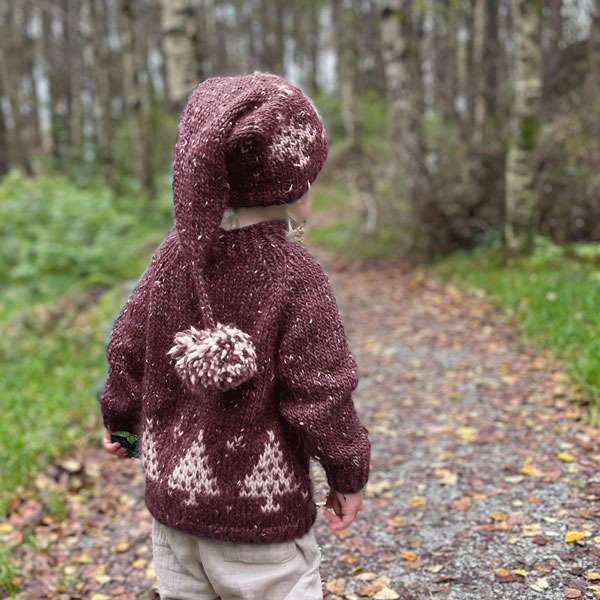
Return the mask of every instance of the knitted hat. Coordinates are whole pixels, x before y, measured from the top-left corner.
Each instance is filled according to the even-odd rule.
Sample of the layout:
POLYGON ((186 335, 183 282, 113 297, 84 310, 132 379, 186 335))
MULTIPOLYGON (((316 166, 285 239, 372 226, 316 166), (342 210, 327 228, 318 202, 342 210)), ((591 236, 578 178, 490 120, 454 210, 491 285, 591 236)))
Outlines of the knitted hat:
POLYGON ((169 353, 181 378, 192 389, 198 387, 216 390, 227 390, 238 386, 252 378, 256 371, 256 352, 250 336, 233 325, 215 322, 202 275, 208 254, 227 207, 267 206, 294 202, 306 193, 322 168, 328 152, 328 142, 323 122, 310 100, 296 86, 273 74, 256 73, 247 75, 209 79, 199 85, 192 94, 180 119, 173 163, 173 196, 175 221, 180 247, 195 276, 196 292, 200 302, 202 322, 176 334, 174 344, 169 353))

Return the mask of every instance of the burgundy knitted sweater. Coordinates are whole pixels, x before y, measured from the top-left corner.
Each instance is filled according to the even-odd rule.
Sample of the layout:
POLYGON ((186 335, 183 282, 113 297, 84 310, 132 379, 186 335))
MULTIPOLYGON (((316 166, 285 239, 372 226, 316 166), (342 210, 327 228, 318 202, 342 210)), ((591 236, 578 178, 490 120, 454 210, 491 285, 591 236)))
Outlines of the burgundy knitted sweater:
POLYGON ((317 263, 302 246, 286 239, 286 224, 276 220, 228 231, 220 230, 210 250, 203 270, 206 290, 216 321, 232 324, 251 335, 256 347, 258 372, 249 382, 227 392, 191 390, 178 377, 168 354, 175 334, 198 320, 201 309, 194 293, 195 277, 179 246, 177 230, 173 230, 153 258, 141 281, 117 320, 108 349, 109 379, 100 399, 105 424, 110 431, 125 430, 140 433, 148 509, 159 522, 188 533, 225 541, 261 543, 283 542, 306 534, 317 516, 309 473, 309 457, 314 457, 323 465, 331 488, 341 492, 356 492, 365 486, 368 477, 370 448, 367 433, 357 417, 351 394, 357 383, 357 371, 328 279, 317 263))

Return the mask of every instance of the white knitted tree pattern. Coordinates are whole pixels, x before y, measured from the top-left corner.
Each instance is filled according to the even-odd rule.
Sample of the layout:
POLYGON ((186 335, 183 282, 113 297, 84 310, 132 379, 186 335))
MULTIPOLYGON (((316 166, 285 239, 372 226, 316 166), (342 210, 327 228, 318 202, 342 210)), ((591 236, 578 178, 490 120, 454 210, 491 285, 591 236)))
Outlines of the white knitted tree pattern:
POLYGON ((303 125, 294 123, 282 128, 273 138, 270 149, 270 158, 281 162, 292 161, 293 165, 299 168, 304 168, 310 161, 309 147, 315 140, 318 133, 316 129, 310 125, 303 125))
POLYGON ((147 419, 142 438, 142 442, 141 455, 143 468, 147 478, 155 481, 159 480, 158 458, 156 438, 153 431, 153 423, 152 419, 147 419))
POLYGON ((169 488, 187 492, 189 498, 184 502, 188 505, 197 504, 197 496, 201 495, 216 496, 220 494, 216 480, 212 475, 212 471, 207 463, 206 454, 206 448, 203 442, 203 432, 201 429, 196 440, 182 457, 170 476, 168 482, 169 488))
POLYGON ((281 507, 279 503, 274 502, 274 498, 295 491, 299 488, 299 483, 293 484, 289 476, 280 447, 279 442, 275 441, 275 434, 269 430, 268 438, 263 451, 251 474, 246 475, 243 482, 239 482, 241 490, 240 496, 265 500, 260 509, 264 512, 278 512, 281 507))

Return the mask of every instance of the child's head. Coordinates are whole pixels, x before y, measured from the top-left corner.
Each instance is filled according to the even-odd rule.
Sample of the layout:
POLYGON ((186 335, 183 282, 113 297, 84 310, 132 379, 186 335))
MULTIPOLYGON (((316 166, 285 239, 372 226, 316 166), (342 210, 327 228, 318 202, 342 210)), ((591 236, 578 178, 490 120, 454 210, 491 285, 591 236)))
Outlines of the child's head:
POLYGON ((227 207, 268 206, 295 202, 305 194, 323 166, 328 152, 328 142, 323 122, 311 101, 297 87, 275 75, 263 73, 210 79, 198 86, 192 94, 180 120, 174 156, 173 183, 175 215, 181 243, 195 261, 204 255, 216 232, 227 207))
MULTIPOLYGON (((204 328, 194 343, 194 348, 174 347, 173 352, 182 368, 178 370, 186 382, 211 381, 211 386, 222 390, 237 385, 251 376, 253 371, 251 342, 242 332, 219 329, 212 314, 203 279, 203 266, 227 208, 264 207, 292 204, 304 196, 322 168, 328 152, 328 141, 323 121, 309 98, 298 88, 280 77, 265 72, 246 75, 210 79, 200 84, 191 95, 179 123, 173 166, 173 200, 179 246, 196 273, 197 283, 195 287, 205 312, 202 316, 204 328), (248 352, 234 369, 230 363, 209 365, 205 359, 202 373, 189 367, 191 363, 186 357, 200 355, 198 348, 209 343, 214 347, 230 347, 247 348, 248 352), (219 373, 229 374, 222 380, 219 373)), ((183 335, 178 338, 188 344, 190 335, 183 335)))

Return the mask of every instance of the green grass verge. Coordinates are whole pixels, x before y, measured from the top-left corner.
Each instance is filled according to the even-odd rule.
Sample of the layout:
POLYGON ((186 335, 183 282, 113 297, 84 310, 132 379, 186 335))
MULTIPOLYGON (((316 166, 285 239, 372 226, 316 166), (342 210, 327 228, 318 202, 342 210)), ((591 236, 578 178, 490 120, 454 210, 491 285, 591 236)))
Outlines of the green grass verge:
POLYGON ((569 258, 570 252, 542 240, 541 249, 531 257, 506 261, 500 252, 491 249, 470 253, 459 253, 438 263, 433 269, 436 274, 454 281, 463 286, 483 290, 490 298, 515 316, 522 332, 529 341, 554 353, 564 365, 567 372, 589 401, 591 420, 600 425, 600 270, 595 262, 597 254, 592 251, 595 245, 588 244, 570 254, 579 254, 580 258, 569 258))
POLYGON ((10 322, 0 325, 0 359, 2 363, 3 417, 0 421, 0 518, 6 514, 11 495, 18 494, 19 488, 27 483, 31 476, 45 467, 54 459, 73 446, 82 445, 90 441, 90 436, 99 437, 99 412, 94 392, 96 384, 102 378, 104 371, 104 340, 123 296, 123 290, 116 288, 98 297, 92 288, 47 304, 40 304, 19 314, 10 322))

